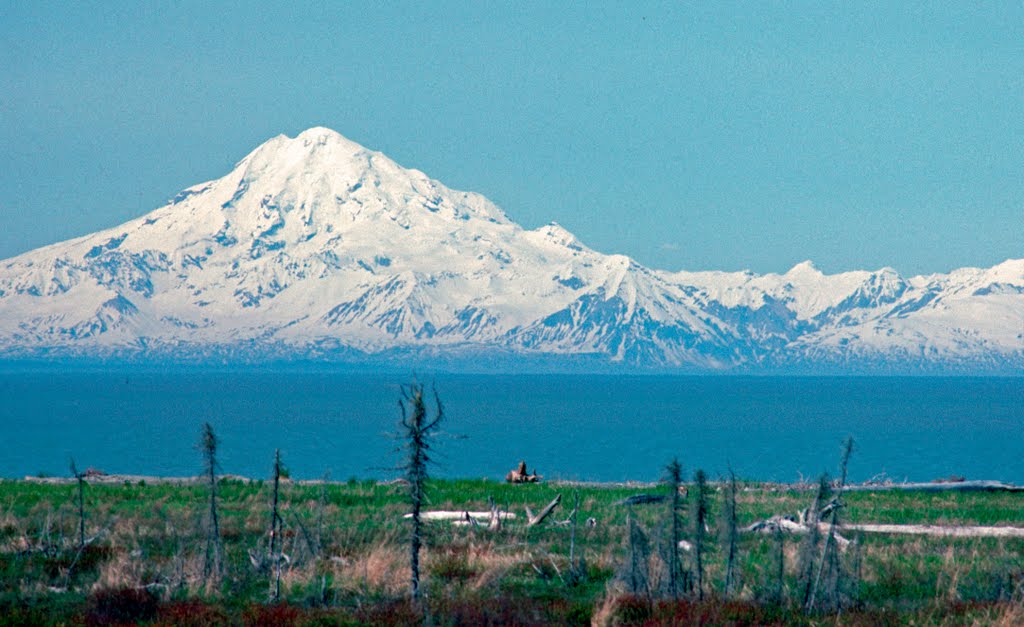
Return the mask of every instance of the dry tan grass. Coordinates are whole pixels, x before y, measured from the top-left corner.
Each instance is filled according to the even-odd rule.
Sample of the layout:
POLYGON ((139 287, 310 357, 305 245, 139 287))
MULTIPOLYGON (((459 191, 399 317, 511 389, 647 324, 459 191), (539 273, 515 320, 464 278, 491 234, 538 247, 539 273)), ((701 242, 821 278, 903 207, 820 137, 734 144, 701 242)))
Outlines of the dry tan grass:
POLYGON ((1016 627, 1024 624, 1024 603, 1018 602, 1008 604, 996 612, 991 618, 991 622, 983 623, 977 620, 972 624, 979 626, 983 624, 987 624, 993 627, 1016 627))
POLYGON ((621 624, 616 615, 621 601, 626 596, 626 592, 621 583, 614 579, 606 585, 605 593, 599 600, 591 616, 591 627, 617 627, 621 624))
POLYGON ((17 528, 20 522, 18 518, 14 516, 11 512, 6 510, 0 511, 0 528, 17 528))
MULTIPOLYGON (((285 595, 286 590, 309 586, 313 581, 319 581, 320 575, 320 570, 316 562, 311 560, 298 564, 290 564, 282 568, 281 579, 281 587, 282 595, 285 595)), ((271 570, 268 576, 273 578, 274 574, 271 570)))
MULTIPOLYGON (((467 569, 472 575, 466 583, 467 587, 473 590, 481 590, 497 583, 507 574, 514 569, 531 561, 531 555, 523 550, 515 551, 497 551, 493 542, 470 542, 458 549, 463 555, 466 563, 467 569)), ((442 553, 450 552, 446 549, 428 551, 426 555, 426 562, 429 570, 432 564, 442 553)))
POLYGON ((594 610, 591 617, 591 623, 592 627, 605 627, 610 625, 613 618, 616 607, 617 598, 621 594, 621 590, 617 590, 613 584, 609 584, 604 595, 594 610))
POLYGON ((588 552, 587 557, 588 561, 591 565, 603 570, 613 571, 619 565, 621 558, 619 552, 619 548, 616 544, 608 543, 599 546, 599 552, 595 554, 588 552))
POLYGON ((351 591, 374 591, 389 596, 397 596, 409 588, 409 574, 408 555, 404 549, 391 543, 382 543, 371 547, 367 551, 355 556, 351 559, 337 558, 327 561, 337 587, 351 591))
POLYGON ((939 573, 936 580, 936 601, 956 602, 960 600, 960 595, 958 589, 959 580, 962 567, 957 559, 956 552, 953 546, 949 546, 945 552, 942 569, 939 573))
POLYGON ((145 569, 144 562, 140 557, 124 551, 119 551, 110 559, 102 563, 99 570, 99 577, 93 585, 93 590, 130 588, 140 587, 146 583, 143 579, 145 569))
MULTIPOLYGON (((511 572, 529 563, 534 556, 523 550, 509 551, 500 549, 489 542, 470 542, 453 547, 448 545, 441 549, 426 549, 422 555, 421 571, 425 584, 429 586, 436 573, 441 573, 445 576, 463 576, 462 583, 468 590, 479 591, 495 585, 511 572)), ((356 592, 370 591, 387 596, 398 596, 407 592, 410 578, 408 550, 405 546, 390 542, 373 545, 366 550, 346 558, 338 556, 319 563, 326 565, 339 589, 356 592)), ((317 576, 317 567, 309 563, 292 569, 287 578, 290 583, 307 583, 317 576)))
POLYGON ((791 576, 795 576, 799 575, 800 569, 800 554, 802 550, 802 537, 800 542, 785 542, 783 549, 785 573, 791 576))
POLYGON ((107 527, 107 535, 112 546, 130 546, 136 544, 138 539, 145 533, 146 525, 133 518, 113 518, 109 523, 107 527))

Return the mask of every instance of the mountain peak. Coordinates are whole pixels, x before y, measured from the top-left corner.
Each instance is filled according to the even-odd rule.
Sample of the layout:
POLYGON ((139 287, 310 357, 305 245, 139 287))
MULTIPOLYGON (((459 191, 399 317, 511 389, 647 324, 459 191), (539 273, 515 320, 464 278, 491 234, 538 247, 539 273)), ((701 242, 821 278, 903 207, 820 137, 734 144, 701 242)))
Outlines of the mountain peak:
POLYGON ((293 138, 282 134, 268 140, 249 153, 239 164, 251 171, 256 170, 290 168, 296 166, 308 168, 314 160, 322 167, 333 169, 355 160, 358 161, 360 156, 376 154, 361 145, 326 127, 312 127, 301 132, 293 138))
POLYGON ((805 260, 793 266, 790 270, 786 272, 786 276, 804 276, 811 275, 818 276, 822 275, 821 271, 817 268, 811 260, 805 260))
POLYGON ((340 145, 347 147, 353 147, 366 150, 363 146, 351 140, 334 130, 326 127, 317 126, 305 130, 298 134, 294 141, 300 140, 307 146, 312 144, 323 145, 331 144, 340 145))
POLYGON ((587 247, 557 222, 525 231, 482 195, 452 189, 324 127, 315 126, 290 137, 282 134, 260 145, 225 176, 186 189, 161 208, 119 226, 21 255, 0 265, 0 356, 69 355, 235 356, 246 361, 272 356, 305 359, 411 355, 460 356, 522 354, 528 358, 595 357, 639 365, 696 368, 813 366, 820 363, 914 366, 907 356, 925 355, 926 364, 1024 365, 1024 261, 1008 261, 988 270, 974 269, 904 281, 891 269, 824 275, 808 260, 782 274, 720 273, 668 273, 651 270, 623 255, 604 255, 587 247))
MULTIPOLYGON (((371 229, 376 238, 395 228, 393 236, 410 231, 442 233, 473 218, 496 223, 509 223, 502 210, 477 194, 452 190, 415 169, 404 168, 383 154, 366 148, 331 129, 319 126, 300 131, 294 138, 282 135, 272 138, 247 155, 228 176, 191 189, 175 198, 187 201, 188 218, 182 222, 181 231, 192 231, 192 226, 202 221, 206 236, 218 241, 238 241, 251 248, 252 258, 260 258, 265 254, 294 255, 296 245, 306 250, 330 250, 341 257, 336 249, 344 233, 347 251, 351 251, 353 230, 371 229)), ((201 237, 197 230, 190 238, 201 237)))
POLYGON ((321 126, 314 126, 300 132, 297 136, 297 138, 307 138, 319 136, 326 136, 346 139, 339 133, 333 129, 321 126))

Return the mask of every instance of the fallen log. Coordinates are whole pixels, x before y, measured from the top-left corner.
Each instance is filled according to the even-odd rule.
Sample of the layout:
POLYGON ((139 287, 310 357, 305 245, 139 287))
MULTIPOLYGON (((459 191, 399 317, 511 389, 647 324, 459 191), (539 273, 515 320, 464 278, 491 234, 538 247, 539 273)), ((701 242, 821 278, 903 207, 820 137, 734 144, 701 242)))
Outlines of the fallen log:
MULTIPOLYGON (((421 513, 421 519, 429 521, 469 521, 470 517, 478 522, 485 522, 490 523, 492 516, 492 512, 475 512, 463 510, 457 511, 430 511, 421 513)), ((501 519, 513 519, 517 517, 514 513, 501 511, 496 514, 501 519)), ((403 519, 412 519, 412 514, 404 514, 403 519)))
POLYGON ((564 520, 556 521, 555 520, 554 524, 560 526, 568 526, 572 525, 574 521, 577 514, 577 510, 575 507, 564 520))
MULTIPOLYGON (((750 533, 772 534, 778 531, 793 534, 805 534, 811 531, 811 526, 783 517, 774 517, 767 520, 757 522, 740 530, 741 532, 750 533)), ((834 532, 833 536, 839 548, 845 550, 851 541, 838 533, 834 532)), ((827 534, 830 529, 829 523, 818 523, 819 530, 827 534)), ((845 530, 845 527, 839 527, 845 530)))
POLYGON ((1024 528, 1008 526, 963 526, 941 525, 911 525, 889 524, 845 524, 840 527, 847 531, 855 531, 865 533, 917 535, 948 537, 1007 537, 1024 538, 1024 528))
POLYGON ((667 495, 655 494, 637 494, 625 498, 615 502, 615 505, 624 505, 628 506, 644 504, 662 503, 667 499, 667 495))
POLYGON ((930 492, 942 492, 947 491, 970 492, 978 491, 989 492, 1024 492, 1024 486, 1019 486, 998 481, 984 480, 977 480, 973 481, 948 481, 924 483, 898 483, 847 485, 843 491, 866 491, 870 492, 900 490, 930 492))
POLYGON ((777 516, 766 520, 758 521, 739 530, 745 533, 760 533, 764 534, 773 533, 777 530, 793 533, 805 533, 809 531, 809 527, 789 518, 777 516))
MULTIPOLYGON (((986 537, 1024 538, 1024 527, 1004 526, 899 524, 853 523, 843 523, 836 528, 847 533, 852 532, 901 535, 917 535, 939 537, 956 537, 963 538, 986 537)), ((802 534, 810 532, 809 526, 785 517, 772 517, 774 518, 756 522, 742 529, 741 532, 769 534, 778 530, 789 533, 802 534)), ((819 530, 827 534, 829 527, 828 523, 818 523, 819 530)), ((842 546, 849 541, 837 535, 837 539, 842 546)))
POLYGON ((561 498, 561 494, 558 494, 550 503, 541 510, 538 514, 534 515, 527 505, 526 510, 528 521, 528 527, 532 527, 543 521, 557 506, 560 502, 561 498))
MULTIPOLYGON (((489 498, 489 502, 491 510, 486 521, 488 530, 493 532, 501 530, 501 519, 514 518, 514 514, 499 511, 498 506, 494 503, 493 498, 489 498)), ((476 528, 481 526, 483 512, 463 512, 463 517, 459 519, 450 521, 453 526, 469 526, 476 528)))

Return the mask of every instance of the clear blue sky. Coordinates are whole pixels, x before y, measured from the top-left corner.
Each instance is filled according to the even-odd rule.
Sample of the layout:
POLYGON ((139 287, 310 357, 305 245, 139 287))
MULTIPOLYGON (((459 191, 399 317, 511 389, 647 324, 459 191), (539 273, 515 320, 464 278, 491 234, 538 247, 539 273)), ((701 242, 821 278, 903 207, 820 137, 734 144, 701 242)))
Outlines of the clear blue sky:
POLYGON ((848 3, 674 2, 666 4, 513 2, 434 3, 338 2, 292 5, 129 2, 0 2, 0 257, 118 224, 155 208, 186 186, 225 174, 234 162, 267 138, 322 124, 458 189, 482 192, 528 229, 556 220, 599 251, 625 253, 658 268, 781 271, 808 257, 825 271, 892 266, 906 274, 936 272, 966 265, 986 266, 1024 254, 1024 11, 1010 3, 848 3))

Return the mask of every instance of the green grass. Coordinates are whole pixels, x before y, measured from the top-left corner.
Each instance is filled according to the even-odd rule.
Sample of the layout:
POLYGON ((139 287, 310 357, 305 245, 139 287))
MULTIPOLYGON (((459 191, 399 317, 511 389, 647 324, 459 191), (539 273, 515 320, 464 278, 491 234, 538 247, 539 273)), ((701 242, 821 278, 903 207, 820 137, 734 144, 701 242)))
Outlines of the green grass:
MULTIPOLYGON (((291 558, 281 584, 286 607, 267 606, 270 575, 251 566, 248 551, 266 552, 270 483, 223 480, 219 484, 219 507, 227 570, 217 584, 205 586, 201 572, 208 493, 203 485, 141 484, 89 484, 85 493, 87 535, 97 539, 80 555, 77 546, 76 485, 0 480, 0 624, 106 621, 123 609, 132 622, 170 623, 206 616, 208 623, 278 621, 286 616, 313 624, 381 623, 416 615, 404 597, 407 579, 405 487, 364 480, 323 485, 283 483, 284 549, 291 558), (323 546, 320 555, 312 555, 309 544, 323 546)), ((587 624, 595 617, 671 623, 704 617, 725 622, 783 624, 833 619, 803 616, 797 606, 799 537, 785 538, 785 601, 780 607, 769 601, 776 585, 777 547, 771 537, 743 535, 740 545, 740 591, 735 601, 652 603, 616 592, 615 576, 626 561, 627 516, 647 530, 653 547, 665 544, 666 505, 624 507, 614 503, 638 492, 664 491, 659 487, 643 488, 543 484, 514 486, 486 480, 431 481, 429 509, 488 510, 488 498, 518 515, 497 533, 440 523, 430 524, 423 566, 429 608, 439 623, 497 622, 587 624), (576 490, 580 498, 575 552, 587 562, 581 581, 569 579, 570 526, 560 524, 572 509, 576 490), (531 529, 525 527, 525 506, 537 511, 559 493, 563 502, 546 523, 531 529)), ((861 576, 844 579, 847 621, 925 623, 942 622, 943 612, 983 623, 1013 617, 1024 577, 1024 540, 956 539, 866 535, 860 538, 861 576)), ((849 522, 979 525, 1024 525, 1024 495, 1017 493, 946 493, 883 491, 849 493, 842 517, 849 522)), ((740 526, 778 514, 794 514, 811 504, 811 492, 747 482, 742 484, 737 507, 740 526)), ((706 593, 720 596, 725 557, 716 539, 721 492, 713 492, 706 593)), ((854 568, 853 550, 839 556, 844 569, 854 568)))

